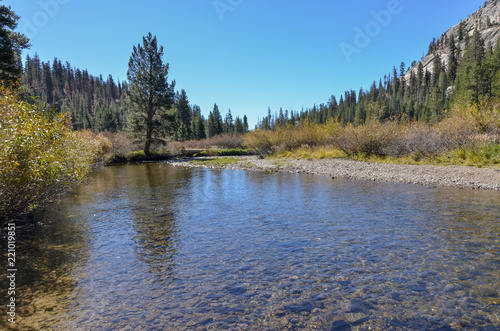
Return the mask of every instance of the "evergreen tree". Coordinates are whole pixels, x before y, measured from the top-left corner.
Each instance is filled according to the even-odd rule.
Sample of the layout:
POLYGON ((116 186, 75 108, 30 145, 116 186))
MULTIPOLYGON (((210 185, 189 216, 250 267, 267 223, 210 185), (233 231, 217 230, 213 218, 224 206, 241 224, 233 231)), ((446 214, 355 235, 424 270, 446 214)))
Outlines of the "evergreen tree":
MULTIPOLYGON (((185 129, 190 137, 191 133, 191 114, 192 112, 187 96, 186 92, 183 88, 177 99, 176 105, 177 113, 177 125, 179 129, 182 123, 185 127, 185 129)), ((188 139, 183 139, 186 140, 188 139)))
POLYGON ((106 107, 102 105, 97 106, 96 114, 95 127, 97 132, 114 132, 118 130, 119 125, 116 110, 110 107, 106 107))
POLYGON ((197 118, 196 125, 197 135, 197 140, 204 139, 207 137, 206 132, 206 128, 205 121, 203 117, 204 116, 200 116, 198 117, 197 118))
POLYGON ((402 79, 403 78, 406 72, 405 63, 406 62, 401 62, 400 67, 400 71, 399 75, 402 79))
POLYGON ((457 74, 458 85, 460 97, 468 101, 476 102, 479 100, 479 96, 488 89, 488 83, 487 78, 488 76, 484 69, 483 62, 485 59, 485 51, 484 42, 477 28, 466 46, 457 74))
POLYGON ((205 132, 205 128, 203 116, 202 116, 200 107, 196 105, 194 105, 192 109, 193 109, 193 113, 191 125, 191 139, 196 140, 205 139, 206 137, 205 132))
POLYGON ((163 46, 158 47, 157 39, 150 33, 145 37, 143 37, 143 43, 133 47, 133 52, 130 58, 127 78, 130 85, 127 96, 127 105, 130 113, 128 121, 129 127, 132 133, 137 137, 141 137, 144 142, 144 153, 149 157, 151 144, 155 142, 163 142, 163 138, 171 132, 175 116, 176 115, 168 112, 173 103, 175 81, 170 84, 167 81, 169 65, 162 62, 163 46))
POLYGON ((240 135, 245 133, 245 131, 243 123, 241 119, 237 115, 235 122, 234 128, 234 132, 232 132, 236 135, 240 135))
POLYGON ((465 25, 463 21, 461 21, 458 28, 458 40, 460 41, 464 40, 466 32, 465 31, 465 25))
POLYGON ((229 109, 227 114, 225 118, 223 127, 224 127, 223 131, 227 134, 232 134, 234 129, 234 123, 231 111, 231 109, 229 109))
POLYGON ((448 77, 449 81, 453 82, 455 80, 457 72, 458 62, 457 49, 455 41, 455 37, 452 35, 449 40, 450 40, 449 43, 450 51, 448 59, 448 77))
POLYGON ((22 50, 30 47, 29 40, 25 35, 13 31, 17 28, 19 17, 12 11, 10 6, 1 5, 0 8, 0 80, 5 84, 13 83, 20 78, 22 73, 21 52, 22 50))
POLYGON ((214 104, 214 110, 210 112, 208 120, 207 137, 210 138, 217 135, 222 133, 223 131, 223 126, 222 117, 218 108, 217 104, 214 104))
POLYGON ((188 129, 188 127, 184 124, 186 123, 181 122, 179 127, 177 131, 177 140, 181 142, 183 142, 187 140, 189 140, 190 135, 188 129))
POLYGON ((489 85, 488 90, 488 94, 496 97, 500 97, 500 43, 497 43, 494 49, 487 58, 485 66, 486 66, 486 71, 488 75, 488 81, 489 85))
POLYGON ((439 80, 439 77, 443 68, 442 60, 439 54, 440 53, 435 53, 433 61, 432 76, 432 85, 433 87, 437 85, 439 80))
POLYGON ((243 122, 244 132, 248 132, 249 131, 249 127, 248 120, 246 115, 244 115, 243 120, 243 122))

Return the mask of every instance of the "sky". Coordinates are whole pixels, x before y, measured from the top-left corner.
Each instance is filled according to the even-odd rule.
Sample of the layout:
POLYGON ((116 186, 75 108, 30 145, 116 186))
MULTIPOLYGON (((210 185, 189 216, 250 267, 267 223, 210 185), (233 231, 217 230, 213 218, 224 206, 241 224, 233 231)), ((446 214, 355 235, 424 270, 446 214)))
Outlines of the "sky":
POLYGON ((159 44, 164 46, 164 62, 169 63, 169 80, 176 80, 176 90, 185 89, 191 105, 199 105, 206 117, 216 102, 223 116, 231 109, 233 117, 247 115, 251 129, 267 112, 269 107, 273 113, 281 109, 300 110, 327 102, 332 94, 339 98, 347 90, 369 89, 374 80, 378 81, 405 61, 407 68, 413 60, 418 61, 427 51, 430 42, 477 10, 484 4, 484 0, 354 0, 350 1, 242 0, 143 0, 139 1, 123 0, 3 0, 2 4, 9 5, 21 18, 18 29, 30 38, 32 47, 24 51, 23 56, 38 54, 42 61, 52 61, 55 57, 95 76, 102 75, 105 79, 111 74, 115 80, 125 81, 129 59, 134 45, 142 43, 142 38, 150 32, 157 37, 159 44))

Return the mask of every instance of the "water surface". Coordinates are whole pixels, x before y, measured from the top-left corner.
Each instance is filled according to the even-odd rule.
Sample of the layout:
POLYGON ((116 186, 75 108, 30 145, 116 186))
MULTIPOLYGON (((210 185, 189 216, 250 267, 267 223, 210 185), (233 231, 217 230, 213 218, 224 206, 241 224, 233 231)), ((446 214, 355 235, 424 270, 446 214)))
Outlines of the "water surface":
MULTIPOLYGON (((44 213, 39 226, 18 232, 18 329, 101 330, 280 330, 285 329, 354 330, 358 329, 427 330, 500 330, 500 193, 493 192, 432 188, 412 185, 327 179, 323 177, 292 174, 178 168, 162 163, 99 168, 88 182, 44 213)), ((7 287, 2 269, 2 290, 7 287)))

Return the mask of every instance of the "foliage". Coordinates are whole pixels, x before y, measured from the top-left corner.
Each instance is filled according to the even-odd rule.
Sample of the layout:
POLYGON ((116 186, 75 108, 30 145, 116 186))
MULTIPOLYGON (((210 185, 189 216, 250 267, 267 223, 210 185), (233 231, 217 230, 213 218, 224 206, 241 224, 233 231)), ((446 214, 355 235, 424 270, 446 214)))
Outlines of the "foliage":
POLYGON ((215 103, 213 109, 210 113, 208 118, 207 127, 207 137, 210 138, 223 133, 223 126, 222 117, 218 107, 215 103))
POLYGON ((276 145, 273 144, 274 133, 269 130, 256 129, 256 130, 248 133, 245 137, 244 146, 258 155, 264 157, 272 155, 276 150, 276 145))
MULTIPOLYGON (((469 155, 490 155, 489 159, 494 160, 498 159, 497 149, 489 149, 495 144, 499 144, 499 137, 500 127, 498 107, 492 100, 469 106, 457 105, 447 113, 445 119, 440 122, 432 123, 397 121, 384 121, 370 120, 368 123, 356 126, 350 124, 343 126, 338 122, 330 121, 326 124, 316 124, 306 120, 296 126, 289 125, 283 128, 277 127, 274 131, 258 129, 246 135, 244 144, 247 148, 263 157, 272 155, 313 158, 338 157, 366 158, 371 156, 380 157, 386 157, 409 158, 416 161, 428 158, 440 159, 442 155, 448 155, 455 150, 468 150, 469 160, 475 159, 469 155), (486 154, 479 151, 489 150, 486 154)), ((485 164, 495 164, 492 160, 485 164)))
POLYGON ((223 158, 208 159, 200 160, 196 160, 190 161, 190 163, 198 165, 213 166, 225 166, 233 164, 236 164, 240 161, 234 158, 222 157, 223 158))
POLYGON ((22 66, 20 57, 22 49, 28 48, 30 47, 28 38, 24 35, 14 31, 17 27, 19 18, 11 9, 11 8, 1 4, 0 9, 0 81, 7 85, 16 83, 20 77, 22 72, 22 66))
POLYGON ((308 120, 304 120, 301 124, 296 126, 289 124, 283 127, 278 126, 275 131, 264 130, 258 129, 245 135, 244 146, 262 157, 268 156, 274 153, 282 151, 290 151, 297 148, 304 147, 313 147, 321 145, 329 145, 335 142, 343 127, 337 122, 333 120, 329 120, 325 125, 319 125, 308 120))
POLYGON ((222 150, 214 149, 208 149, 201 152, 194 154, 194 157, 213 156, 242 156, 249 155, 249 151, 244 149, 220 149, 222 150))
POLYGON ((301 159, 323 159, 346 158, 347 154, 334 147, 328 146, 318 146, 320 147, 308 148, 298 148, 291 151, 281 151, 274 154, 273 156, 278 157, 292 158, 301 159))
POLYGON ((177 113, 177 128, 178 126, 177 138, 179 141, 183 141, 188 140, 191 136, 192 109, 190 107, 186 92, 183 88, 180 93, 181 94, 177 93, 175 105, 177 113))
POLYGON ((38 205, 52 199, 67 188, 79 183, 83 180, 97 157, 109 151, 110 145, 109 141, 103 136, 95 136, 89 131, 75 132, 71 130, 69 118, 54 111, 54 109, 42 110, 25 102, 20 101, 17 95, 9 90, 0 87, 0 214, 4 220, 19 212, 29 211, 38 205))
POLYGON ((113 132, 123 130, 126 123, 126 114, 123 106, 127 87, 126 83, 116 82, 110 74, 105 80, 102 76, 91 76, 88 71, 74 68, 67 62, 63 64, 61 60, 56 58, 51 62, 42 62, 36 53, 33 57, 27 55, 22 79, 23 100, 36 105, 40 108, 49 107, 57 107, 60 111, 71 115, 73 130, 90 129, 94 132, 108 131, 113 132))
POLYGON ((480 97, 479 102, 467 104, 459 103, 455 104, 447 113, 448 117, 451 121, 459 119, 463 119, 470 125, 476 127, 479 132, 492 135, 496 135, 500 134, 500 105, 494 98, 480 97))
POLYGON ((344 128, 342 134, 336 139, 336 146, 341 150, 348 155, 366 154, 369 155, 373 154, 378 155, 386 155, 397 132, 397 127, 394 123, 388 122, 383 124, 375 120, 369 121, 369 123, 355 127, 350 124, 344 128))
POLYGON ((158 47, 157 38, 150 33, 143 38, 143 43, 133 47, 133 51, 129 61, 129 68, 127 73, 127 77, 130 84, 126 101, 129 112, 128 122, 130 133, 144 142, 144 152, 146 156, 150 155, 151 144, 164 142, 163 137, 172 136, 175 132, 175 115, 170 109, 174 101, 174 90, 175 82, 169 84, 167 80, 169 65, 162 62, 163 46, 158 47))
POLYGON ((220 149, 238 149, 242 148, 244 139, 241 135, 237 135, 219 134, 221 135, 214 136, 208 139, 196 140, 190 140, 183 143, 183 147, 191 149, 207 149, 211 148, 220 149))
POLYGON ((137 144, 134 143, 134 140, 126 136, 124 132, 119 131, 114 133, 106 132, 102 134, 111 144, 111 148, 110 152, 111 158, 115 157, 120 158, 125 157, 125 155, 129 153, 137 150, 138 148, 137 144))
POLYGON ((177 141, 182 142, 183 142, 189 139, 190 134, 187 126, 182 122, 181 122, 179 127, 177 130, 177 141))
MULTIPOLYGON (((56 58, 51 62, 42 62, 36 53, 34 56, 27 56, 22 77, 22 94, 24 100, 41 108, 53 106, 58 108, 62 112, 70 114, 74 130, 90 129, 94 132, 117 132, 131 128, 134 123, 127 123, 128 114, 125 102, 129 85, 125 82, 116 82, 110 74, 105 80, 102 76, 93 76, 86 70, 71 67, 69 63, 63 64, 61 60, 56 58)), ((185 89, 175 95, 175 102, 171 110, 164 112, 165 117, 163 123, 166 124, 164 132, 170 134, 175 140, 201 140, 207 138, 207 131, 208 121, 203 115, 199 106, 190 104, 185 89), (181 123, 185 123, 188 136, 186 137, 184 127, 179 137, 181 123)), ((228 113, 225 117, 227 121, 222 124, 224 131, 231 135, 240 135, 248 132, 248 121, 246 116, 234 118, 234 125, 228 125, 232 116, 228 113)))
POLYGON ((337 121, 343 125, 352 124, 356 126, 375 120, 383 121, 394 120, 437 122, 444 118, 447 109, 456 104, 465 105, 481 103, 482 98, 500 97, 500 43, 496 43, 495 49, 487 48, 479 30, 475 30, 470 38, 467 31, 461 31, 459 36, 445 35, 431 44, 429 56, 430 66, 425 69, 421 61, 418 65, 413 63, 411 68, 406 69, 404 62, 399 65, 399 71, 394 67, 392 72, 372 84, 369 89, 352 90, 346 91, 339 99, 332 95, 328 102, 298 111, 279 110, 279 113, 268 109, 267 114, 256 126, 261 129, 272 130, 289 125, 295 125, 307 119, 317 124, 323 124, 332 119, 337 121), (446 62, 440 54, 447 54, 446 62))

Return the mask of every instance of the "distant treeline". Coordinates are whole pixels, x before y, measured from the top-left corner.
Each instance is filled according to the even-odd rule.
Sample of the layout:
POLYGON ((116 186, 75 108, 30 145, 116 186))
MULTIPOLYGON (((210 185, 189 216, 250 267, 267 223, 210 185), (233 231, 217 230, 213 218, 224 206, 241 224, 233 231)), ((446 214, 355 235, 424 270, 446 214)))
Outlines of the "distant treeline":
POLYGON ((463 25, 458 36, 445 37, 433 41, 429 47, 429 54, 434 54, 432 70, 425 70, 421 62, 417 65, 415 60, 408 69, 403 61, 398 68, 394 67, 393 72, 373 84, 368 90, 362 89, 358 92, 352 90, 344 92, 339 101, 333 94, 326 104, 316 105, 312 108, 299 111, 280 110, 273 113, 269 108, 267 116, 260 120, 257 127, 267 130, 308 119, 318 124, 326 123, 331 117, 344 125, 350 123, 357 125, 363 124, 372 119, 384 120, 393 119, 430 122, 439 121, 444 117, 444 112, 451 105, 458 102, 465 104, 477 103, 481 97, 500 97, 500 47, 497 42, 497 47, 486 46, 479 31, 475 30, 471 36, 463 31, 463 25), (441 58, 439 51, 446 48, 450 51, 446 59, 441 58))
MULTIPOLYGON (((127 82, 115 81, 110 74, 105 80, 102 76, 92 76, 88 71, 72 67, 69 62, 63 63, 57 58, 52 61, 42 62, 36 53, 33 57, 27 55, 21 81, 24 100, 37 105, 38 109, 46 109, 55 107, 58 111, 71 115, 71 119, 74 130, 89 129, 96 133, 107 131, 111 132, 127 130, 127 117, 126 100, 128 88, 127 82)), ((246 116, 233 118, 230 108, 224 118, 215 104, 207 119, 202 115, 200 107, 196 105, 190 105, 185 89, 176 93, 174 108, 176 118, 173 139, 180 141, 210 138, 221 133, 234 134, 242 134, 248 131, 248 122, 246 116)))
POLYGON ((59 59, 54 59, 52 63, 41 61, 36 53, 33 57, 27 56, 22 77, 22 87, 26 101, 37 104, 39 109, 55 107, 62 112, 71 115, 74 130, 90 129, 95 132, 104 131, 113 131, 122 130, 126 125, 126 115, 123 107, 125 96, 126 83, 115 82, 111 74, 105 81, 102 76, 96 77, 89 74, 87 70, 82 70, 72 67, 67 61, 64 65, 59 59))

